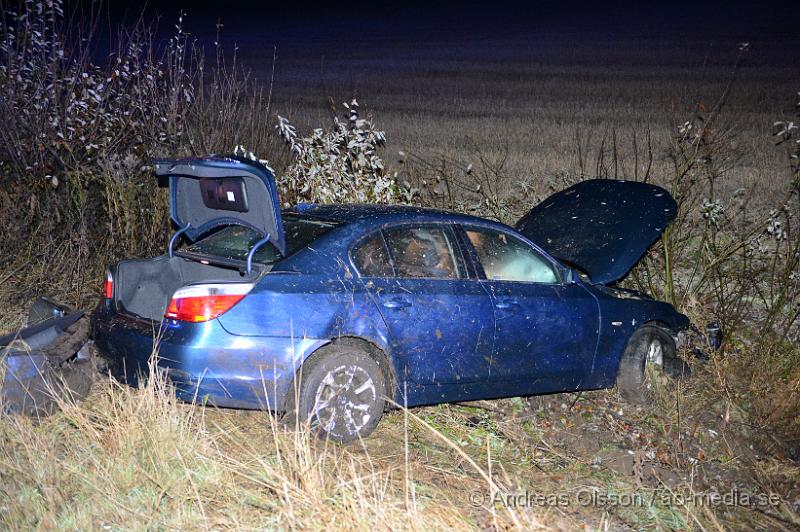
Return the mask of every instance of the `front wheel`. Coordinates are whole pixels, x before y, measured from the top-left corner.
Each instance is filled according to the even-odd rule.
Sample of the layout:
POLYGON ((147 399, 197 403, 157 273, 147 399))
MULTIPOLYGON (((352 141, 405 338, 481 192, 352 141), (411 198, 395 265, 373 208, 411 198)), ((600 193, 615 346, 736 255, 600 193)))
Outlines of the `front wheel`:
POLYGON ((678 355, 675 342, 670 334, 662 328, 654 325, 645 325, 635 331, 629 340, 620 362, 617 380, 617 385, 623 398, 636 403, 650 403, 654 398, 655 390, 662 378, 677 378, 688 375, 690 371, 688 366, 678 355))
POLYGON ((378 362, 360 349, 345 345, 339 346, 334 344, 323 348, 302 367, 288 397, 286 415, 290 423, 308 424, 310 428, 317 436, 345 443, 366 437, 375 429, 384 411, 386 391, 384 373, 378 362))

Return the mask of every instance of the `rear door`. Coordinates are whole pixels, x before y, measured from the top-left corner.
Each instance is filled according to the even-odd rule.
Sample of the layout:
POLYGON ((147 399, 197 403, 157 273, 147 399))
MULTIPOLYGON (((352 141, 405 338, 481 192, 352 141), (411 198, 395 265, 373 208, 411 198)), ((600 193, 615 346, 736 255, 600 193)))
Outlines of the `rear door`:
POLYGON ((407 378, 416 383, 427 385, 471 382, 492 377, 496 374, 493 362, 494 316, 491 300, 478 280, 469 276, 451 223, 398 226, 374 233, 353 247, 353 260, 365 284, 375 300, 389 330, 389 342, 392 352, 400 362, 407 378))
POLYGON ((530 378, 531 392, 555 390, 564 386, 574 386, 591 372, 598 338, 599 311, 596 299, 581 284, 561 282, 563 268, 525 241, 512 233, 483 227, 464 226, 465 236, 485 278, 483 282, 492 298, 496 323, 493 356, 499 373, 517 378, 530 378))

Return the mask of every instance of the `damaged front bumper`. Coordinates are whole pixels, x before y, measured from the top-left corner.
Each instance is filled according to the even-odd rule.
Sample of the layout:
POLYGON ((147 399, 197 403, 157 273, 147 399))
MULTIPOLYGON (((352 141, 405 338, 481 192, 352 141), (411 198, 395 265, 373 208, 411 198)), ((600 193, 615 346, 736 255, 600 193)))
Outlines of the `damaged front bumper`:
POLYGON ((15 333, 0 337, 0 407, 3 413, 30 415, 34 416, 50 414, 64 401, 77 401, 87 396, 95 374, 89 339, 89 321, 82 311, 71 312, 65 307, 42 297, 31 306, 29 317, 29 326, 15 333))

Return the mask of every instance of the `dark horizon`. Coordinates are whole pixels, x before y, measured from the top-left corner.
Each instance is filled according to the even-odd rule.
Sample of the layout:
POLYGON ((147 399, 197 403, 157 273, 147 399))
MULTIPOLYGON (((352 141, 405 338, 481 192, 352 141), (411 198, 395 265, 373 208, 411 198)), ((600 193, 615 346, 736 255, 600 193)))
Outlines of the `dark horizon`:
POLYGON ((156 0, 147 3, 145 7, 113 4, 104 7, 107 28, 132 24, 141 17, 148 22, 157 21, 161 32, 170 31, 182 11, 186 30, 199 39, 213 38, 218 20, 224 26, 223 34, 270 34, 278 41, 296 42, 333 39, 366 41, 391 38, 408 39, 440 36, 449 34, 472 35, 482 38, 513 34, 564 32, 577 36, 605 34, 617 37, 659 35, 700 38, 706 33, 711 40, 724 36, 734 39, 764 39, 797 40, 796 20, 800 17, 800 6, 790 2, 772 4, 766 9, 750 2, 672 2, 658 6, 647 6, 634 2, 597 3, 579 2, 532 2, 504 1, 492 3, 460 2, 431 3, 418 1, 406 2, 401 5, 380 5, 373 2, 354 1, 340 6, 325 2, 304 3, 302 8, 284 3, 238 1, 233 10, 218 3, 156 0))

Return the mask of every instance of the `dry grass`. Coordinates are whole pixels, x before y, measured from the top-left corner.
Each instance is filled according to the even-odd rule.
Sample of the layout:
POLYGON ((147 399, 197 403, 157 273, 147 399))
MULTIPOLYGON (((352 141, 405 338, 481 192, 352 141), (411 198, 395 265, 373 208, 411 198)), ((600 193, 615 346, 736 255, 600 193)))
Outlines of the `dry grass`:
MULTIPOLYGON (((61 413, 41 421, 9 416, 0 420, 0 471, 3 526, 10 528, 149 528, 184 529, 301 528, 324 530, 332 527, 359 530, 390 529, 449 529, 476 525, 476 516, 463 512, 466 501, 454 500, 449 488, 457 481, 483 493, 498 489, 489 475, 460 448, 451 444, 451 454, 469 462, 470 475, 441 472, 439 476, 451 481, 440 484, 415 462, 398 460, 395 448, 388 457, 364 444, 346 448, 314 440, 306 431, 289 432, 268 412, 241 412, 209 409, 177 402, 166 385, 155 378, 140 389, 127 388, 105 378, 97 383, 91 396, 81 405, 63 403, 61 413)), ((536 517, 522 516, 514 508, 492 510, 490 519, 501 526, 536 527, 536 517)), ((414 414, 408 414, 422 425, 421 430, 442 436, 414 414)))
POLYGON ((4 528, 96 528, 175 529, 308 528, 322 530, 332 527, 362 530, 398 528, 422 529, 424 522, 440 530, 466 524, 462 515, 440 502, 409 505, 404 495, 402 470, 376 463, 367 456, 311 441, 305 433, 286 433, 268 413, 218 412, 176 402, 157 382, 136 391, 106 380, 98 384, 91 397, 81 406, 66 405, 61 414, 38 422, 22 418, 5 418, 0 425, 3 444, 0 456, 4 528))
POLYGON ((658 403, 648 408, 630 407, 609 391, 550 396, 532 401, 518 399, 390 412, 370 439, 347 447, 312 440, 305 431, 290 432, 268 412, 220 410, 176 402, 166 385, 154 379, 138 390, 102 378, 81 405, 63 404, 61 413, 39 420, 16 417, 0 418, 0 521, 4 528, 252 529, 263 528, 435 530, 474 528, 656 528, 660 529, 764 527, 790 529, 798 524, 796 465, 751 447, 760 427, 749 427, 746 413, 738 411, 736 400, 711 400, 706 388, 720 386, 726 370, 716 361, 688 382, 663 388, 658 403), (770 503, 761 505, 705 505, 688 497, 733 492, 773 495, 770 503), (511 495, 538 502, 507 504, 500 502, 511 495))

